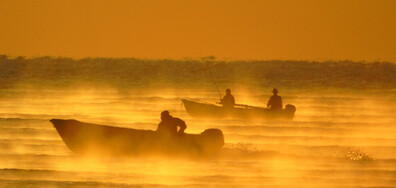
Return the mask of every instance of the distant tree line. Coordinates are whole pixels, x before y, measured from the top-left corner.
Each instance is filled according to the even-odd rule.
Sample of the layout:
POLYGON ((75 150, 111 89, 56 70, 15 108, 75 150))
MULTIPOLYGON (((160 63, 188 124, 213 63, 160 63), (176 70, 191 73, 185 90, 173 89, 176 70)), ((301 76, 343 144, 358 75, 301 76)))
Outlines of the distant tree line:
POLYGON ((186 59, 182 60, 162 59, 112 58, 88 58, 76 59, 60 57, 52 57, 48 56, 32 58, 19 57, 11 58, 6 55, 0 55, 0 71, 1 87, 15 87, 28 85, 35 87, 71 87, 81 85, 89 85, 96 86, 107 85, 120 88, 147 87, 213 87, 214 81, 224 85, 241 84, 249 84, 256 87, 273 86, 304 88, 316 87, 355 88, 367 89, 372 88, 396 88, 396 64, 388 62, 369 62, 335 61, 316 62, 312 61, 282 61, 278 60, 258 61, 227 61, 217 60, 214 56, 198 59, 186 59))

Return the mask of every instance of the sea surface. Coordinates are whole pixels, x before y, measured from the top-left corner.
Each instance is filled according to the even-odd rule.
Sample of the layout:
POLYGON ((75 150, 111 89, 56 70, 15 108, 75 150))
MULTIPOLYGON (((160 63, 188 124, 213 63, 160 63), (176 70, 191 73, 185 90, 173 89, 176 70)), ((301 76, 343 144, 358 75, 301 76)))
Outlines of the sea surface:
POLYGON ((396 187, 396 64, 383 62, 357 62, 253 61, 216 61, 212 59, 158 60, 91 58, 79 59, 43 57, 30 59, 20 58, 12 59, 2 56, 0 60, 0 187, 396 187), (187 125, 186 133, 198 134, 208 128, 218 128, 224 132, 225 145, 219 153, 211 157, 153 156, 125 156, 121 157, 83 156, 75 154, 68 149, 49 120, 53 118, 74 119, 85 122, 130 128, 155 130, 160 120, 160 113, 164 110, 169 110, 171 114, 184 120, 187 125), (237 103, 265 107, 273 88, 277 88, 284 104, 294 104, 297 109, 294 120, 246 120, 226 119, 212 120, 193 118, 187 114, 181 101, 184 97, 211 103, 216 103, 226 88, 230 88, 237 103))

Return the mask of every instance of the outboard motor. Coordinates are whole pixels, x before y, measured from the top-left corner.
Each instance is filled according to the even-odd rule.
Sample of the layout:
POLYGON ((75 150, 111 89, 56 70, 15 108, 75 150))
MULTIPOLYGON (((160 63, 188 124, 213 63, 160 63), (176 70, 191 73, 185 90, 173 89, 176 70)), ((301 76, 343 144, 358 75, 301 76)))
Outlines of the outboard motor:
POLYGON ((289 112, 294 113, 296 111, 296 107, 294 105, 288 104, 285 106, 285 110, 289 112))
POLYGON ((203 143, 205 146, 203 147, 205 151, 204 152, 208 154, 212 153, 217 152, 221 149, 224 144, 224 137, 222 131, 218 129, 206 129, 205 131, 201 133, 201 135, 203 138, 203 143))

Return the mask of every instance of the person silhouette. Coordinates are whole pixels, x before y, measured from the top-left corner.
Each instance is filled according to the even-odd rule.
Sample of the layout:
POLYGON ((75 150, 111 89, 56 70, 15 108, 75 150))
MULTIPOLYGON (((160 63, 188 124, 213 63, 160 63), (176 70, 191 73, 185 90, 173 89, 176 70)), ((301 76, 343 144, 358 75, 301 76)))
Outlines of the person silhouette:
POLYGON ((278 91, 275 87, 272 92, 273 92, 273 96, 271 96, 267 104, 267 108, 269 108, 271 110, 281 110, 282 108, 282 99, 281 97, 277 95, 278 91))
POLYGON ((222 104, 224 108, 234 108, 235 102, 234 96, 231 94, 231 90, 229 89, 224 90, 226 91, 226 95, 222 98, 220 104, 222 104))
POLYGON ((163 111, 161 114, 161 121, 158 126, 157 131, 158 132, 162 134, 173 136, 180 135, 184 134, 184 131, 187 127, 184 121, 178 118, 174 117, 169 114, 169 111, 163 111), (179 127, 179 131, 178 129, 179 127))

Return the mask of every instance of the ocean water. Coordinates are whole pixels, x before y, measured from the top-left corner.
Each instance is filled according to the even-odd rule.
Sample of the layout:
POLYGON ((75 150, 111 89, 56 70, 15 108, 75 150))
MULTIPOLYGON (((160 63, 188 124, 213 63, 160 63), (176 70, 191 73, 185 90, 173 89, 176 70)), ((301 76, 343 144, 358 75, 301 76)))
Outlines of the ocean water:
POLYGON ((396 65, 391 63, 272 61, 247 61, 229 62, 198 60, 185 60, 89 59, 75 60, 71 59, 43 57, 32 59, 0 59, 0 187, 214 187, 396 187, 396 65), (224 132, 225 144, 219 154, 209 157, 136 156, 112 157, 76 155, 68 149, 49 120, 53 118, 74 119, 86 122, 139 129, 156 129, 162 110, 169 110, 172 115, 185 120, 187 127, 186 132, 197 134, 208 128, 219 128, 224 132), (230 88, 238 103, 264 107, 274 87, 278 88, 284 104, 292 104, 298 107, 293 121, 277 120, 238 120, 232 119, 210 120, 193 118, 186 113, 181 103, 182 98, 191 98, 214 103, 219 100, 219 91, 222 96, 226 88, 230 88))

